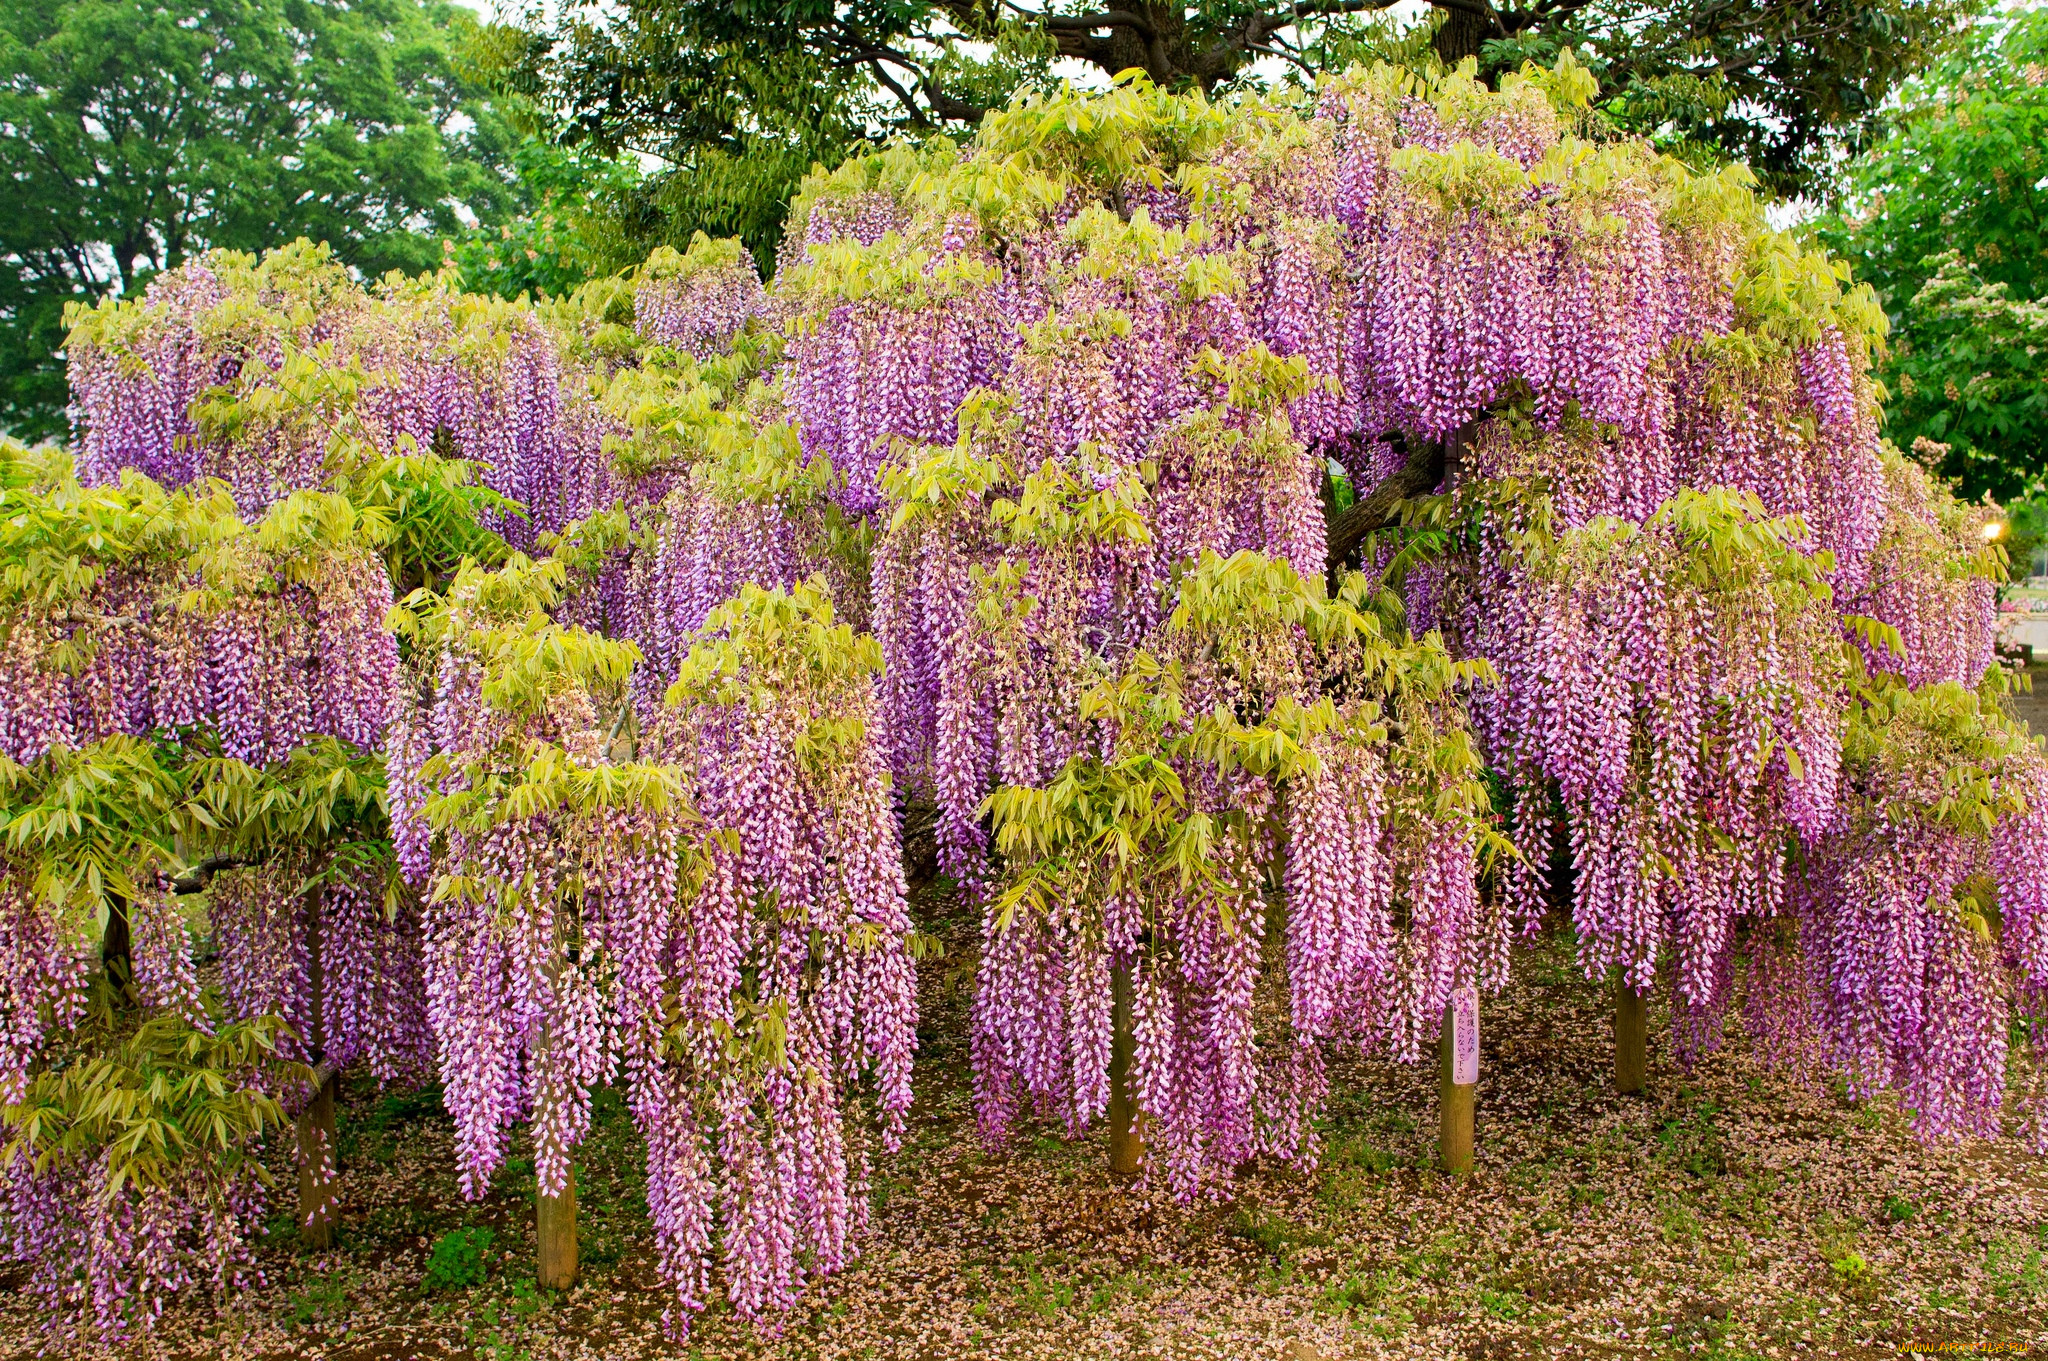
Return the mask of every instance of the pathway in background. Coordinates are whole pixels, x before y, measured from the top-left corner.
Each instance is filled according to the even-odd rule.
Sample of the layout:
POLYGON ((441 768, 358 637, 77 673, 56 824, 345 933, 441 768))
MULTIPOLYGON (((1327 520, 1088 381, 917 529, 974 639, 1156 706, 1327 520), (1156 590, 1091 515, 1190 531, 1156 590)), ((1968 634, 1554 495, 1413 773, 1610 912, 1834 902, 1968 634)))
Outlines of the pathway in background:
POLYGON ((2028 723, 2036 737, 2048 736, 2048 665, 2038 662, 2027 669, 2033 683, 2031 692, 2017 692, 2009 698, 2014 714, 2028 723))

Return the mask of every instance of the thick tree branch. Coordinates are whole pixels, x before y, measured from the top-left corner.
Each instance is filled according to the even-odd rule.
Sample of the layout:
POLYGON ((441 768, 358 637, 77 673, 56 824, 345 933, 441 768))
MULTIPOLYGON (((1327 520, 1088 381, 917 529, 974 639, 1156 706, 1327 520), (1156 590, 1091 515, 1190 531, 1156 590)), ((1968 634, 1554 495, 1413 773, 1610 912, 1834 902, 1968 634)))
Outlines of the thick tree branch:
POLYGON ((879 60, 870 59, 868 64, 876 79, 895 96, 905 109, 913 126, 922 128, 930 126, 929 119, 925 111, 916 101, 909 91, 887 73, 879 60))
POLYGON ((202 860, 171 880, 172 893, 179 895, 187 895, 205 891, 213 876, 221 871, 254 865, 261 862, 253 859, 229 856, 214 856, 202 860))
POLYGON ((1040 15, 1012 4, 1007 7, 1020 14, 1036 18, 1053 33, 1066 32, 1093 33, 1101 29, 1129 28, 1148 38, 1154 35, 1155 30, 1148 17, 1136 12, 1119 10, 1083 15, 1040 15))
POLYGON ((1295 19, 1344 14, 1381 11, 1392 7, 1400 0, 1299 0, 1291 8, 1291 14, 1295 19))
POLYGON ((141 627, 144 622, 140 616, 132 614, 112 615, 74 607, 61 616, 59 621, 76 625, 96 625, 113 628, 141 627))
POLYGON ((1464 14, 1488 21, 1499 27, 1500 16, 1486 0, 1428 0, 1433 7, 1464 14))
POLYGON ((1371 492, 1341 513, 1328 527, 1326 563, 1331 572, 1344 569, 1367 536, 1393 522, 1400 502, 1427 493, 1444 478, 1447 442, 1420 442, 1413 446, 1405 465, 1380 481, 1371 492))
POLYGON ((943 92, 927 81, 922 86, 932 111, 939 119, 957 121, 978 126, 989 110, 988 106, 972 103, 943 92))

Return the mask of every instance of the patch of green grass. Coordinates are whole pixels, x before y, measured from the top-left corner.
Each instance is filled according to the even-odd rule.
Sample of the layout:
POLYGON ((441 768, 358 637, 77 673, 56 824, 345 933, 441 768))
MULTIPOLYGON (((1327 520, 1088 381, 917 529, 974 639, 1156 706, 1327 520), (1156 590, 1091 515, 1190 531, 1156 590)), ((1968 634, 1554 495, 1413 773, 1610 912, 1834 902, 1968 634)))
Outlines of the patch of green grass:
POLYGON ((1496 1319, 1509 1322, 1519 1319, 1528 1311, 1529 1301, 1520 1292, 1483 1288, 1479 1291, 1479 1302, 1481 1309, 1496 1319))
POLYGON ((1354 1168, 1374 1176, 1382 1175, 1406 1164, 1409 1159, 1380 1147, 1369 1138, 1359 1133, 1330 1145, 1326 1162, 1335 1167, 1354 1168))
POLYGON ((538 1288, 534 1279, 529 1277, 517 1277, 508 1282, 511 1295, 510 1308, 515 1317, 526 1319, 552 1306, 556 1300, 555 1292, 538 1288))
POLYGON ((440 1237, 433 1246, 426 1266, 423 1284, 430 1290, 464 1289, 480 1283, 488 1273, 486 1256, 495 1239, 494 1231, 486 1227, 464 1227, 452 1230, 440 1237))
POLYGON ((283 1313, 284 1320, 289 1326, 306 1327, 346 1314, 351 1279, 347 1272, 319 1273, 308 1280, 304 1287, 291 1296, 283 1313))
POLYGON ((1283 1258, 1299 1246, 1321 1246, 1329 1241, 1329 1235, 1302 1225, 1248 1202, 1240 1203, 1228 1231, 1230 1235, 1255 1246, 1270 1257, 1283 1258))
POLYGON ((386 1166, 395 1160, 397 1148, 395 1133, 402 1126, 445 1115, 440 1086, 434 1084, 411 1092, 388 1092, 382 1095, 364 1116, 356 1119, 348 1118, 345 1106, 338 1131, 339 1152, 344 1161, 365 1156, 386 1166))
POLYGON ((1994 1295, 2001 1300, 2038 1299, 2048 1296, 2048 1269, 2044 1269, 2042 1248, 2017 1234, 2002 1233, 1986 1244, 1985 1271, 1994 1295))
POLYGON ((1296 1240, 1298 1230, 1292 1223, 1251 1204, 1240 1204, 1228 1231, 1232 1236, 1252 1244, 1267 1254, 1277 1256, 1286 1253, 1296 1240))
POLYGON ((1700 1236, 1702 1231, 1701 1222, 1693 1210, 1680 1199, 1672 1198, 1666 1201, 1658 1216, 1659 1228, 1667 1242, 1675 1243, 1696 1241, 1700 1236))
POLYGON ((1853 1283, 1861 1281, 1869 1275, 1870 1268, 1867 1262, 1858 1251, 1852 1248, 1842 1250, 1839 1254, 1830 1257, 1829 1264, 1832 1271, 1844 1281, 1853 1283))
POLYGON ((1042 1270, 1036 1262, 1028 1262, 1025 1268, 1025 1287, 1017 1297, 1017 1305, 1026 1312, 1048 1319, 1056 1317, 1072 1309, 1076 1298, 1076 1289, 1071 1281, 1053 1278, 1042 1270))
POLYGON ((1885 1197, 1882 1207, 1886 1218, 1894 1223, 1903 1223, 1912 1219, 1920 1207, 1915 1203, 1893 1192, 1885 1197))
POLYGON ((1372 1310, 1391 1293, 1393 1273, 1388 1270, 1375 1273, 1358 1273, 1333 1280, 1324 1290, 1324 1305, 1335 1313, 1355 1310, 1372 1310))
POLYGON ((1871 1266, 1856 1247, 1857 1222, 1844 1216, 1822 1215, 1814 1225, 1815 1241, 1833 1276, 1843 1284, 1853 1286, 1866 1282, 1872 1274, 1871 1266))
POLYGON ((1658 1157, 1668 1165, 1695 1178, 1709 1180, 1719 1178, 1727 1169, 1727 1161, 1717 1123, 1719 1108, 1710 1101, 1701 1101, 1685 1116, 1664 1121, 1657 1132, 1658 1157))
POLYGON ((1361 1271, 1337 1277, 1324 1290, 1320 1305, 1324 1311, 1348 1319, 1353 1327, 1363 1327, 1382 1338, 1397 1335, 1413 1321, 1413 1314, 1406 1306, 1405 1282, 1395 1270, 1384 1269, 1377 1271, 1361 1271))
POLYGON ((1938 1311, 1950 1311, 1963 1309, 1967 1303, 1965 1295, 1951 1291, 1945 1287, 1937 1285, 1927 1288, 1926 1299, 1929 1307, 1938 1311))
POLYGON ((1761 1172, 1749 1177, 1732 1176, 1722 1179, 1717 1185, 1722 1212, 1749 1226, 1768 1230, 1776 1223, 1775 1211, 1781 1186, 1781 1179, 1773 1172, 1761 1172))

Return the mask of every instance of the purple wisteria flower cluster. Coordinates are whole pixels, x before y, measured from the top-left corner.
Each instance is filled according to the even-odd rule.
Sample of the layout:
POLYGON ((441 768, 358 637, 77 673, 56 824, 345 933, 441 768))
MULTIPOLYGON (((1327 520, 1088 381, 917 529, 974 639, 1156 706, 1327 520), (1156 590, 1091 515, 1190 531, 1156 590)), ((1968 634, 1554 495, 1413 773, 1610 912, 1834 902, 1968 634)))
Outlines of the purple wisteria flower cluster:
POLYGON ((676 1330, 710 1301, 719 1261, 726 1295, 748 1317, 792 1307, 808 1284, 844 1267, 863 1222, 872 1145, 901 1135, 915 1044, 915 982, 895 811, 876 734, 875 645, 836 621, 821 586, 769 590, 747 585, 705 619, 664 701, 640 727, 627 647, 544 619, 562 574, 517 561, 500 574, 465 572, 433 623, 432 705, 401 716, 401 742, 431 752, 399 788, 397 817, 428 829, 404 856, 427 895, 424 972, 446 1103, 456 1122, 464 1192, 483 1193, 515 1121, 531 1121, 542 1193, 558 1193, 589 1124, 592 1089, 620 1079, 647 1145, 649 1197, 663 1273, 676 1290, 676 1330), (568 659, 530 689, 506 687, 536 643, 540 654, 568 659))

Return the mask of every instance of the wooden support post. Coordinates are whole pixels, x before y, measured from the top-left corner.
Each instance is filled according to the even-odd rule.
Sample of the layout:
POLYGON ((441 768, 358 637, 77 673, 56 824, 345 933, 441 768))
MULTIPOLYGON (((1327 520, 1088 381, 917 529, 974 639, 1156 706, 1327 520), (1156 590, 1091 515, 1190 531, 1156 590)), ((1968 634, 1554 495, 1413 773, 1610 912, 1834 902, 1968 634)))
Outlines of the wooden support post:
POLYGON ((338 1074, 323 1064, 314 1073, 317 1085, 314 1096, 296 1119, 300 1153, 298 1205, 300 1239, 306 1246, 322 1251, 334 1247, 339 1210, 336 1107, 338 1074))
POLYGON ((1477 1001, 1475 989, 1453 1000, 1444 1013, 1440 1045, 1440 1118, 1439 1159, 1442 1170, 1453 1175, 1468 1175, 1473 1169, 1477 1073, 1477 1001))
POLYGON ((303 1042, 309 1059, 315 1062, 313 1097, 296 1118, 300 1157, 298 1220, 301 1242, 320 1251, 334 1247, 339 1213, 339 1193, 336 1101, 339 1073, 324 1061, 325 1036, 322 900, 317 886, 306 895, 304 904, 310 1014, 303 1042))
POLYGON ((1109 1127, 1109 1164, 1112 1174, 1127 1177, 1138 1175, 1143 1161, 1143 1121, 1133 1098, 1131 1072, 1135 1052, 1133 983, 1128 963, 1113 968, 1113 1025, 1110 1067, 1109 1127))
MULTIPOLYGON (((574 1164, 570 1162, 560 1194, 551 1196, 536 1180, 536 1279, 541 1289, 567 1291, 577 1283, 579 1261, 574 1164)), ((566 962, 558 949, 547 966, 551 992, 559 995, 561 973, 566 962)), ((545 1023, 537 1036, 536 1071, 546 1071, 545 1061, 552 1038, 545 1023)))
POLYGON ((1614 1029, 1616 1090, 1623 1094, 1638 1094, 1644 1089, 1646 1069, 1646 999, 1631 988, 1624 975, 1617 978, 1615 990, 1614 1029))
POLYGON ((541 1288, 566 1292, 576 1284, 579 1269, 576 1215, 576 1196, 574 1168, 572 1164, 560 1196, 552 1196, 537 1190, 537 1282, 541 1288))

